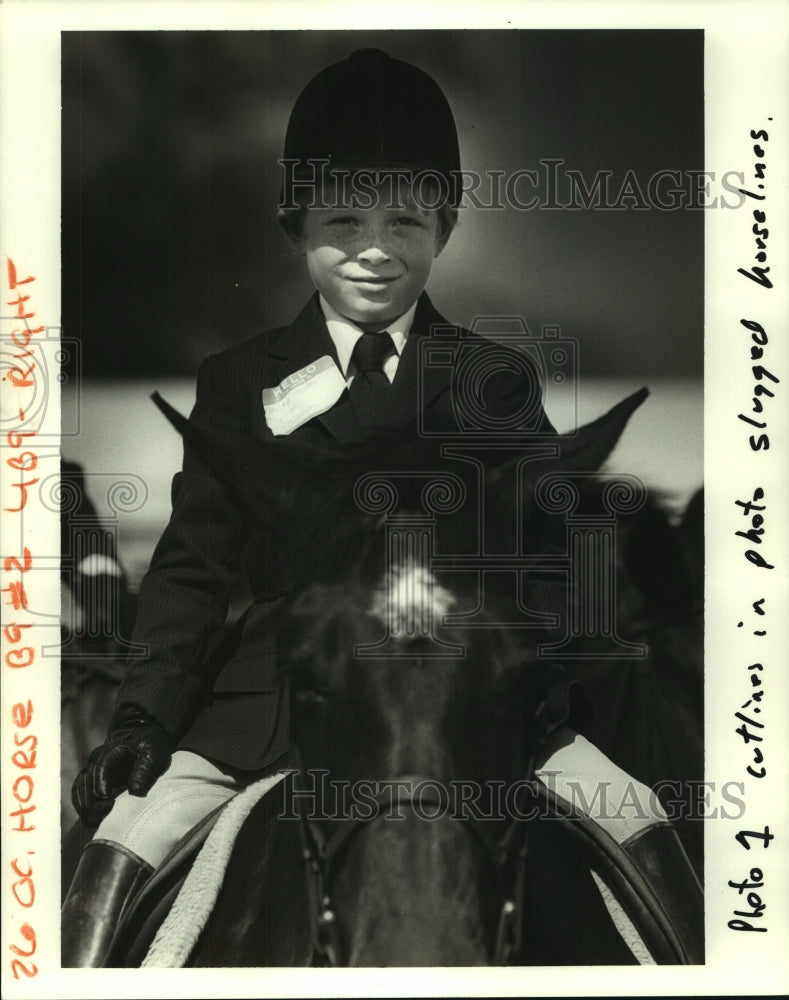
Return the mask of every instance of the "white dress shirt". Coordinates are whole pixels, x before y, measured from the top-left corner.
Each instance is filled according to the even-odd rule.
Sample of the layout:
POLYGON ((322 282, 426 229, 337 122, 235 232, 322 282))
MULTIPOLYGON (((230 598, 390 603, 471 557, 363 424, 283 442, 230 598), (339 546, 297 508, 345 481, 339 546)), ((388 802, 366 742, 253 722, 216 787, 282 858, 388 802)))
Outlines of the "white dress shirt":
MULTIPOLYGON (((351 360, 355 345, 364 332, 355 324, 338 313, 321 294, 319 300, 327 324, 328 330, 336 348, 341 371, 349 386, 355 374, 355 366, 351 360)), ((387 325, 386 330, 391 336, 395 349, 385 361, 383 371, 391 383, 394 379, 400 357, 405 346, 414 318, 416 307, 416 301, 408 311, 387 325)))

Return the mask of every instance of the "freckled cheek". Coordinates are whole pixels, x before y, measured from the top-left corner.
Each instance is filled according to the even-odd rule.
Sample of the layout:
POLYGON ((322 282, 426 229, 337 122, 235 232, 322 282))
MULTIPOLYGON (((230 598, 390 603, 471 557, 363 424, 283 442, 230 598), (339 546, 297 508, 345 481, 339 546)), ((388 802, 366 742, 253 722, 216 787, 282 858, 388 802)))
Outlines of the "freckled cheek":
POLYGON ((434 258, 432 253, 419 253, 411 256, 408 262, 410 271, 416 276, 426 279, 430 272, 433 264, 434 258))
POLYGON ((322 266, 331 266, 335 263, 343 259, 347 256, 347 246, 340 240, 334 240, 330 243, 325 243, 307 248, 307 259, 313 261, 322 266))
POLYGON ((319 280, 328 278, 336 267, 341 264, 347 259, 347 255, 336 248, 328 248, 324 246, 316 250, 308 251, 306 255, 306 261, 308 270, 313 279, 319 280))
POLYGON ((432 249, 433 243, 428 241, 417 238, 405 236, 401 237, 396 236, 392 236, 388 242, 393 251, 402 258, 417 265, 419 261, 426 257, 432 258, 432 249))

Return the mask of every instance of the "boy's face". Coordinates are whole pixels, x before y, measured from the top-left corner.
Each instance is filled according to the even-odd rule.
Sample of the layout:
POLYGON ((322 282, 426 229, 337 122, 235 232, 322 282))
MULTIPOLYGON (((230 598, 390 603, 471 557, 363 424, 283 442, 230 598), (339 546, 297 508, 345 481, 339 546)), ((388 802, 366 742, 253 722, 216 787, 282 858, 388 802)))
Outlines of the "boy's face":
POLYGON ((337 312, 366 330, 380 329, 409 309, 421 293, 428 279, 434 258, 438 256, 446 240, 440 238, 437 211, 423 209, 411 201, 403 201, 399 207, 387 207, 386 200, 380 197, 372 208, 307 208, 299 247, 305 254, 310 275, 316 287, 337 312))

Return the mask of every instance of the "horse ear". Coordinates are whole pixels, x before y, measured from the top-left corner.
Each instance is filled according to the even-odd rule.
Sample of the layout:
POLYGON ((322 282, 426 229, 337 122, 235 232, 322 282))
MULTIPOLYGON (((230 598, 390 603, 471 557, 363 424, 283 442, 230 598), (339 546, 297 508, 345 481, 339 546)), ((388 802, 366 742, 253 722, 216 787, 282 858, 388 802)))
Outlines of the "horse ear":
POLYGON ((598 419, 580 428, 576 435, 562 437, 562 455, 556 464, 560 468, 565 467, 580 471, 596 472, 608 458, 619 440, 631 416, 641 405, 649 394, 648 389, 644 387, 623 400, 598 419))
POLYGON ((187 447, 227 489, 237 502, 257 522, 277 524, 278 531, 290 518, 298 518, 301 523, 309 522, 312 511, 324 510, 327 500, 353 509, 353 487, 359 476, 380 464, 382 454, 390 456, 392 468, 412 468, 423 446, 411 428, 402 428, 382 435, 375 433, 356 439, 352 446, 328 443, 320 448, 290 441, 260 440, 220 431, 186 418, 163 399, 157 391, 151 398, 169 421, 182 436, 187 447))
POLYGON ((293 512, 295 506, 294 499, 302 490, 306 494, 315 480, 316 468, 303 467, 298 460, 298 453, 287 453, 275 443, 264 444, 253 439, 208 428, 186 418, 163 399, 157 391, 150 397, 168 420, 182 436, 186 445, 225 486, 238 503, 261 522, 279 519, 293 512))
MULTIPOLYGON (((609 457, 632 415, 649 395, 648 388, 642 388, 616 405, 603 416, 579 429, 576 434, 560 436, 556 439, 561 446, 560 456, 529 463, 529 471, 532 477, 538 477, 549 467, 551 471, 596 472, 609 457)), ((520 455, 516 460, 508 459, 493 475, 493 482, 498 478, 504 479, 511 467, 522 459, 520 455)))
POLYGON ((244 472, 254 466, 260 455, 260 451, 252 440, 246 440, 240 436, 224 434, 212 428, 203 427, 193 421, 186 418, 162 398, 158 392, 154 392, 151 398, 167 419, 181 435, 186 445, 201 461, 205 463, 213 474, 229 487, 235 488, 244 472))

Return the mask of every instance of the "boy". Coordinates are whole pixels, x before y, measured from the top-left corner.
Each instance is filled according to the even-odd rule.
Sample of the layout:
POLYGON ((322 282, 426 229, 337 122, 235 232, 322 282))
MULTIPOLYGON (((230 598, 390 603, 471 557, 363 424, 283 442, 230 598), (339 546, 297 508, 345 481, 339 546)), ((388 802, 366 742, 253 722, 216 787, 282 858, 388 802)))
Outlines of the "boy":
MULTIPOLYGON (((280 222, 296 250, 304 255, 316 292, 291 325, 254 338, 206 360, 200 368, 193 419, 222 431, 314 445, 346 441, 384 429, 416 424, 419 405, 434 427, 460 429, 449 371, 418 371, 419 343, 436 326, 448 325, 423 291, 433 264, 453 232, 461 193, 460 161, 454 120, 443 93, 432 79, 415 67, 368 48, 322 71, 307 85, 294 106, 286 135, 280 222), (300 393, 282 406, 296 385, 300 393)), ((168 852, 200 820, 255 779, 275 774, 288 761, 288 716, 275 658, 275 625, 287 588, 285 560, 288 539, 266 537, 266 566, 250 565, 247 572, 254 601, 233 633, 237 644, 232 654, 209 653, 226 620, 229 596, 239 571, 248 525, 218 481, 187 448, 183 468, 173 481, 173 512, 141 587, 134 641, 148 646, 149 657, 128 667, 107 737, 75 781, 72 799, 85 824, 99 827, 83 854, 63 907, 62 965, 103 966, 121 910, 168 852)), ((520 354, 484 380, 484 404, 492 417, 521 419, 525 430, 554 433, 542 409, 537 376, 520 354)))

